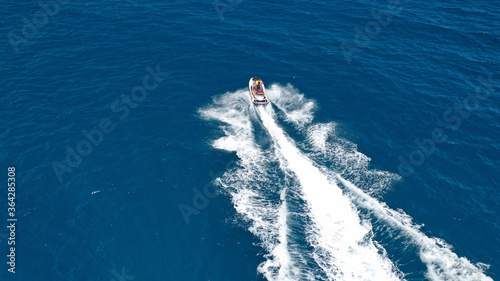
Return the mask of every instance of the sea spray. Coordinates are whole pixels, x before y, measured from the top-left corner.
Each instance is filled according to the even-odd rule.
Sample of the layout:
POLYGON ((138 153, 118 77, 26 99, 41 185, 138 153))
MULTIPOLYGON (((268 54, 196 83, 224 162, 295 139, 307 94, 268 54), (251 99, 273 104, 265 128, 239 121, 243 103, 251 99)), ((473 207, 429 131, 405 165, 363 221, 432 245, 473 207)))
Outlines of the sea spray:
POLYGON ((380 200, 380 195, 398 176, 391 173, 370 168, 370 158, 359 152, 355 144, 336 136, 336 123, 313 123, 315 104, 290 86, 271 85, 267 93, 272 103, 265 107, 255 107, 249 102, 247 92, 242 90, 219 96, 209 105, 199 111, 201 118, 217 121, 223 135, 212 142, 213 147, 235 153, 239 158, 237 167, 227 170, 218 180, 219 184, 230 197, 243 223, 259 240, 264 252, 264 260, 257 269, 268 280, 393 280, 404 279, 404 275, 387 256, 385 249, 375 240, 374 229, 368 219, 360 214, 358 210, 366 210, 386 227, 397 231, 399 240, 403 239, 417 246, 420 259, 427 267, 426 277, 432 280, 493 280, 482 273, 481 267, 472 264, 466 258, 458 257, 444 241, 426 236, 411 220, 408 215, 393 210, 380 200), (296 131, 305 138, 297 142, 279 125, 281 121, 293 124, 296 131), (262 141, 266 136, 255 136, 264 127, 271 146, 263 146, 262 141), (290 217, 298 217, 304 220, 295 221, 290 217))

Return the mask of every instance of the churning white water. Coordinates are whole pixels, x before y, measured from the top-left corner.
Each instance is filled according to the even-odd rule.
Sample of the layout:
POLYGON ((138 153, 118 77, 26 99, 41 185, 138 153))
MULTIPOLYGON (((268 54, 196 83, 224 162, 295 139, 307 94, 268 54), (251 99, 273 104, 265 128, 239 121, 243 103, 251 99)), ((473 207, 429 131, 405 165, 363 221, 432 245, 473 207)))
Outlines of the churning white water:
POLYGON ((465 258, 458 257, 444 241, 424 235, 412 222, 408 215, 394 211, 374 197, 372 193, 381 191, 398 177, 387 172, 369 169, 369 158, 357 151, 355 146, 346 141, 331 142, 329 138, 335 134, 335 123, 322 124, 313 122, 315 104, 290 86, 272 85, 268 90, 268 95, 275 108, 279 111, 284 121, 291 124, 307 138, 301 143, 296 143, 279 123, 278 117, 272 105, 256 107, 250 104, 247 91, 242 90, 215 97, 213 103, 198 111, 203 119, 216 120, 224 135, 212 142, 215 148, 235 152, 239 159, 238 167, 229 170, 218 180, 220 185, 230 196, 235 208, 249 229, 259 240, 266 253, 263 261, 257 269, 269 280, 404 280, 404 275, 387 256, 385 249, 373 239, 373 230, 369 221, 360 216, 358 208, 368 211, 389 227, 398 230, 405 239, 419 248, 420 259, 427 267, 427 277, 432 280, 493 280, 483 274, 480 268, 472 264, 465 258), (297 204, 302 204, 299 215, 305 218, 304 225, 293 224, 290 219, 292 204, 297 211, 297 204), (302 247, 292 246, 294 228, 300 228, 307 244, 302 247), (335 163, 336 169, 317 163, 316 158, 326 159, 325 163, 335 163), (257 140, 265 137, 271 145, 265 147, 257 140), (297 195, 300 200, 290 200, 287 191, 297 195), (356 187, 363 181, 370 181, 362 188, 356 187), (308 152, 302 151, 307 146, 308 152))

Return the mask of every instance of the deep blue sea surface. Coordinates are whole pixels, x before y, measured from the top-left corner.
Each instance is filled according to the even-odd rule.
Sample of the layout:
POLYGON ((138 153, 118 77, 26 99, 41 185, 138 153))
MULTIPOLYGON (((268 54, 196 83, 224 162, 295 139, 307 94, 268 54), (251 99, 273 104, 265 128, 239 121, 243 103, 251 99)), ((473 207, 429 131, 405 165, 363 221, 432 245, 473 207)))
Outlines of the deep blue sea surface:
POLYGON ((467 1, 244 1, 209 0, 171 1, 7 1, 0 3, 0 66, 1 88, 0 173, 0 280, 98 280, 109 281, 174 280, 500 280, 500 2, 491 0, 467 1), (246 88, 252 75, 263 79, 271 104, 254 108, 246 88), (15 200, 8 193, 8 167, 15 167, 15 200), (15 230, 7 228, 11 218, 16 218, 15 230), (16 264, 9 262, 13 245, 16 264))

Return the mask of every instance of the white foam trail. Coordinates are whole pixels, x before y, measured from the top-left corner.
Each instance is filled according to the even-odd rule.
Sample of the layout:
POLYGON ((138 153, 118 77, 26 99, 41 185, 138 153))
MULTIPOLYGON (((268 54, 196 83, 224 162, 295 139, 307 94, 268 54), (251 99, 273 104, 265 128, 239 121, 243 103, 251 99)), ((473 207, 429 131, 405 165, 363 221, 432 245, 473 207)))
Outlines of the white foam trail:
POLYGON ((314 148, 320 151, 325 151, 327 147, 327 141, 330 135, 333 135, 335 127, 335 124, 331 123, 326 123, 328 124, 316 124, 312 125, 307 129, 309 142, 310 143, 312 144, 314 148))
POLYGON ((324 166, 345 178, 350 180, 369 194, 375 196, 379 196, 384 192, 389 189, 392 183, 400 179, 399 175, 370 168, 370 163, 371 159, 357 150, 357 146, 353 143, 337 137, 334 123, 319 123, 311 124, 307 129, 307 138, 309 145, 309 149, 313 152, 308 154, 308 156, 318 162, 326 162, 324 166))
POLYGON ((371 228, 366 224, 361 222, 355 209, 346 197, 342 195, 342 191, 334 184, 330 183, 325 175, 320 172, 308 158, 304 156, 276 123, 273 117, 272 107, 258 107, 262 122, 277 145, 277 150, 286 161, 287 168, 294 172, 300 182, 303 196, 308 205, 310 218, 313 222, 309 229, 309 241, 314 248, 313 257, 326 274, 330 280, 399 280, 392 262, 375 245, 369 237, 371 228))
POLYGON ((213 146, 219 149, 236 152, 239 158, 239 164, 242 168, 235 168, 226 172, 219 180, 220 185, 229 193, 236 210, 249 225, 249 229, 261 242, 262 247, 267 251, 264 262, 259 265, 258 270, 269 280, 283 281, 292 280, 298 280, 299 271, 292 262, 287 245, 287 206, 284 196, 286 189, 281 189, 281 202, 272 202, 268 197, 268 193, 280 192, 278 189, 268 190, 279 184, 279 179, 271 178, 268 169, 269 163, 276 160, 270 151, 262 151, 256 143, 251 120, 252 111, 248 100, 246 91, 238 91, 234 93, 227 93, 215 98, 213 104, 201 109, 199 112, 202 118, 209 120, 216 120, 224 123, 221 127, 225 135, 213 142, 213 146))
POLYGON ((260 265, 258 269, 269 280, 294 280, 294 276, 299 276, 299 272, 292 267, 293 266, 288 249, 287 237, 288 233, 287 223, 286 219, 288 215, 287 204, 285 199, 286 189, 283 189, 281 196, 282 203, 278 210, 278 216, 277 223, 281 226, 277 231, 279 243, 271 249, 268 255, 270 259, 260 265))
POLYGON ((273 84, 267 91, 269 97, 273 104, 286 114, 286 121, 289 122, 300 128, 309 123, 313 120, 314 116, 314 110, 316 107, 313 101, 306 99, 303 94, 299 94, 298 92, 292 85, 288 84, 284 87, 277 84, 273 84), (293 98, 289 97, 293 96, 293 98))
MULTIPOLYGON (((394 211, 370 195, 378 195, 388 187, 399 176, 383 171, 369 169, 369 158, 357 150, 356 145, 335 136, 335 123, 320 124, 310 124, 307 130, 307 139, 313 152, 307 156, 322 160, 328 159, 329 168, 325 167, 321 169, 326 174, 332 174, 333 165, 333 175, 339 179, 347 189, 356 195, 352 198, 359 206, 370 211, 381 221, 386 221, 388 225, 403 232, 420 250, 419 256, 427 267, 427 277, 432 280, 451 280, 455 281, 484 280, 493 280, 482 272, 488 266, 483 264, 474 265, 464 257, 459 257, 451 250, 451 246, 439 239, 426 236, 412 221, 410 217, 402 212, 394 211), (362 189, 350 182, 355 181, 362 189), (349 177, 350 181, 346 180, 345 177, 349 177)), ((286 100, 299 98, 303 103, 305 97, 288 84, 285 91, 278 86, 270 88, 277 92, 279 104, 278 108, 282 109, 285 115, 285 120, 294 122, 297 128, 310 123, 313 106, 303 106, 299 103, 291 103, 286 100), (295 121, 297 115, 293 112, 304 112, 306 122, 295 121), (286 96, 282 93, 286 91, 286 96)))
POLYGON ((455 253, 451 251, 451 247, 445 242, 436 238, 431 238, 422 233, 417 226, 413 224, 411 218, 407 215, 401 212, 396 212, 374 198, 371 197, 355 186, 355 185, 339 176, 336 177, 355 195, 356 202, 361 206, 369 210, 378 218, 386 222, 392 227, 400 230, 408 236, 420 249, 420 257, 427 267, 427 277, 432 280, 469 281, 494 280, 484 274, 481 269, 473 265, 465 257, 458 257, 455 253))
POLYGON ((298 131, 307 137, 305 144, 295 144, 277 123, 277 115, 262 108, 258 109, 262 121, 274 141, 275 145, 268 149, 262 149, 256 139, 254 123, 256 118, 254 107, 250 105, 246 91, 227 93, 214 99, 213 104, 200 110, 200 115, 206 119, 220 121, 224 136, 213 142, 214 147, 236 153, 240 159, 238 163, 240 167, 229 170, 219 179, 222 187, 230 194, 236 210, 249 225, 249 230, 259 239, 266 254, 258 269, 268 280, 278 281, 299 280, 395 280, 402 275, 386 256, 384 249, 371 239, 372 229, 368 222, 361 220, 353 204, 370 212, 380 221, 395 230, 418 247, 420 258, 427 267, 427 277, 432 280, 493 280, 465 258, 458 257, 444 241, 426 236, 412 221, 410 217, 402 212, 395 211, 373 197, 398 176, 369 168, 369 158, 358 151, 356 145, 335 136, 336 127, 334 123, 312 123, 313 118, 314 102, 308 100, 291 86, 272 85, 268 90, 271 101, 280 110, 279 117, 293 124, 298 131), (300 194, 307 205, 303 215, 309 217, 306 236, 314 250, 296 249, 290 240, 289 203, 285 195, 287 190, 300 194), (275 167, 278 162, 282 173, 294 175, 300 183, 299 188, 276 174, 275 167), (317 263, 325 275, 310 267, 310 262, 317 263), (347 194, 343 194, 335 182, 340 182, 347 194))
POLYGON ((387 172, 369 168, 370 162, 370 158, 357 150, 357 146, 353 143, 346 140, 338 138, 335 134, 336 124, 332 122, 328 123, 312 123, 316 106, 313 100, 308 99, 290 84, 283 86, 273 84, 268 90, 268 95, 273 104, 279 109, 283 116, 284 121, 291 123, 300 131, 306 131, 309 146, 300 146, 315 153, 308 153, 307 156, 315 161, 323 159, 328 159, 330 163, 323 163, 330 168, 334 168, 336 172, 349 179, 372 195, 379 195, 386 191, 391 185, 395 181, 400 179, 399 175, 387 172))

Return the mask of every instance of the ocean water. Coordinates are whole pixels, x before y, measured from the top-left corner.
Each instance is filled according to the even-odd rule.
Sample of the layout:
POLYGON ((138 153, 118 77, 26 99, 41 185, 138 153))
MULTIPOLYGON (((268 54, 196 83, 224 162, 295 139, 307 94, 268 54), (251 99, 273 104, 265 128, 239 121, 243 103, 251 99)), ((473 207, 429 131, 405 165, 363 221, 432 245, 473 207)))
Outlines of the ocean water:
POLYGON ((500 3, 496 1, 260 1, 169 1, 155 4, 145 1, 3 1, 0 24, 1 129, 0 159, 4 185, 0 196, 0 280, 102 280, 106 281, 173 280, 494 280, 500 277, 500 144, 500 69, 500 3), (246 86, 252 76, 263 78, 271 104, 257 108, 250 103, 246 86), (9 230, 8 167, 15 167, 15 232, 9 230), (9 272, 10 240, 15 235, 15 273, 9 272))

